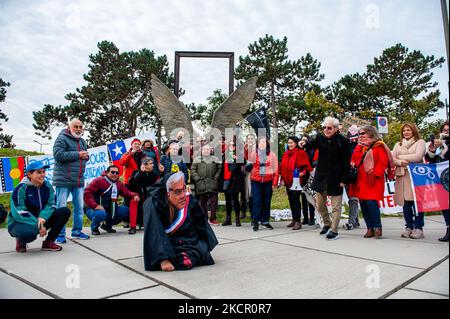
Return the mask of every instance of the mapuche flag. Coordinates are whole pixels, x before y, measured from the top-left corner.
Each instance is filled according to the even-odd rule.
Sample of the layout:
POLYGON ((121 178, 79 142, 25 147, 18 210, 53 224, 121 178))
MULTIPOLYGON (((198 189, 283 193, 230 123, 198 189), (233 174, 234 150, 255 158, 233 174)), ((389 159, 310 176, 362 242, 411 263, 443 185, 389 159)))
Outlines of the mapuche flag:
POLYGON ((257 110, 245 118, 245 119, 252 127, 255 131, 257 135, 258 133, 258 128, 262 128, 266 130, 266 134, 269 139, 270 139, 270 128, 266 112, 266 110, 264 107, 257 110))
POLYGON ((415 198, 416 208, 416 212, 434 212, 449 209, 449 161, 432 164, 420 164, 410 163, 408 166, 415 198))
POLYGON ((0 158, 0 176, 1 182, 0 189, 0 193, 12 192, 14 188, 18 185, 25 175, 24 173, 26 164, 24 157, 13 157, 9 158, 0 158))

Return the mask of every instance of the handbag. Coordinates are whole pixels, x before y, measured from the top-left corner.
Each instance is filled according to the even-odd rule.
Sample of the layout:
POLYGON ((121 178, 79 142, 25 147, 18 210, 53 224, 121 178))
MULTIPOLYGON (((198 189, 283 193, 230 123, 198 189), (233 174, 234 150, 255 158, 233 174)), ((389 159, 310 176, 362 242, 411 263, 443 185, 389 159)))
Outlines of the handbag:
POLYGON ((351 166, 349 171, 348 180, 350 184, 356 182, 357 180, 358 172, 360 167, 363 163, 365 157, 368 152, 372 147, 375 144, 372 144, 364 153, 358 166, 351 166))

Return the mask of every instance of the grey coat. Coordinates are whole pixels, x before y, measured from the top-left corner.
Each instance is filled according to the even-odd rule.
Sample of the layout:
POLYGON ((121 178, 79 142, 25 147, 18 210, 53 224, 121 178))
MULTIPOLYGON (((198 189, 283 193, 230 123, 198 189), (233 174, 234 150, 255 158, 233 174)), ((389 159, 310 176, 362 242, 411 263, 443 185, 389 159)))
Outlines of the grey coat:
POLYGON ((207 193, 218 193, 219 189, 218 181, 221 173, 222 168, 222 164, 220 164, 218 159, 214 157, 211 157, 211 162, 199 161, 202 159, 198 158, 193 162, 191 169, 191 178, 195 184, 195 189, 196 195, 199 195, 207 193))
POLYGON ((79 152, 87 150, 87 142, 82 138, 77 138, 72 135, 68 129, 64 129, 60 133, 54 144, 53 151, 54 160, 55 160, 53 175, 53 186, 58 187, 84 187, 84 174, 87 160, 80 159, 79 152))

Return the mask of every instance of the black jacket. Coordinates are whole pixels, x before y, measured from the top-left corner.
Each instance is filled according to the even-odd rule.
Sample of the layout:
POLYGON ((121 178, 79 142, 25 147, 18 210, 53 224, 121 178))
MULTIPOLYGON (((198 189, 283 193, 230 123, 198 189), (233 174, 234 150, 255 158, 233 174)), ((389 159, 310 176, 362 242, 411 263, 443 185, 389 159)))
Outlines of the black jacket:
POLYGON ((159 181, 150 188, 150 195, 144 204, 144 264, 145 270, 156 270, 160 269, 160 261, 167 259, 171 261, 176 269, 188 269, 194 266, 215 264, 210 253, 218 243, 217 239, 211 227, 208 222, 207 217, 198 203, 191 194, 188 207, 188 215, 180 228, 174 233, 167 235, 165 231, 171 223, 169 219, 169 207, 165 185, 166 177, 163 181, 159 181), (183 262, 184 256, 189 257, 191 264, 188 266, 183 262))
POLYGON ((316 138, 312 140, 309 146, 314 148, 318 148, 319 153, 318 158, 318 162, 312 185, 312 189, 317 192, 322 193, 326 192, 327 195, 336 196, 343 194, 343 188, 338 184, 343 183, 347 185, 350 166, 351 152, 350 143, 348 139, 338 133, 327 139, 323 134, 318 134, 316 138))

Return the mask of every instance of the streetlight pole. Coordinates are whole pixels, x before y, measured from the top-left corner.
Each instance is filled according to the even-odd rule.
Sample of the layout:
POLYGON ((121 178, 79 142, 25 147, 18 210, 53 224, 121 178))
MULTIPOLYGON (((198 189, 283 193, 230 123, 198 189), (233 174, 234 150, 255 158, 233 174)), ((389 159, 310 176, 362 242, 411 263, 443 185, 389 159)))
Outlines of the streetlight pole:
POLYGON ((40 153, 42 153, 42 145, 47 145, 50 143, 42 143, 36 140, 32 140, 35 142, 40 145, 40 153))

